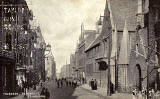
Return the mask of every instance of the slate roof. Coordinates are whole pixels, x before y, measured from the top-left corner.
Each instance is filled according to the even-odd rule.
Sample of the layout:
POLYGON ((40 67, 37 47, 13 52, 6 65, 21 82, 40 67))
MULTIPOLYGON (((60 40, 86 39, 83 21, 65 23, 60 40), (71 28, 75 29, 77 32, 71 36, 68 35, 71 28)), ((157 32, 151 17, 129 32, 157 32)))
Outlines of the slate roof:
POLYGON ((103 38, 106 38, 111 31, 109 30, 113 27, 111 27, 111 22, 110 15, 109 13, 111 13, 113 18, 112 21, 113 19, 113 24, 116 24, 117 28, 117 31, 123 31, 124 27, 125 19, 127 22, 127 27, 128 31, 135 31, 136 29, 136 20, 137 8, 138 4, 137 0, 109 0, 111 1, 106 0, 106 5, 104 13, 104 16, 106 16, 109 18, 104 18, 103 22, 102 31, 100 35, 96 38, 86 50, 87 51, 94 47, 94 46, 98 45, 103 38), (108 3, 110 3, 110 9, 111 11, 109 12, 108 3))
POLYGON ((129 36, 127 27, 127 23, 125 21, 124 31, 123 29, 123 34, 121 42, 121 44, 120 48, 121 46, 120 51, 119 59, 118 63, 121 64, 129 64, 129 51, 130 53, 129 44, 129 36))
POLYGON ((126 18, 127 23, 127 27, 128 31, 135 31, 136 27, 136 17, 138 4, 138 0, 110 0, 111 13, 113 17, 113 21, 115 25, 116 23, 117 29, 118 30, 123 30, 124 28, 124 24, 126 18))
POLYGON ((108 8, 108 4, 107 0, 106 1, 106 6, 104 11, 104 15, 103 22, 102 31, 100 35, 95 39, 96 40, 91 43, 91 45, 85 50, 88 51, 89 50, 100 43, 100 41, 108 36, 111 31, 111 27, 110 14, 108 13, 110 13, 108 8))

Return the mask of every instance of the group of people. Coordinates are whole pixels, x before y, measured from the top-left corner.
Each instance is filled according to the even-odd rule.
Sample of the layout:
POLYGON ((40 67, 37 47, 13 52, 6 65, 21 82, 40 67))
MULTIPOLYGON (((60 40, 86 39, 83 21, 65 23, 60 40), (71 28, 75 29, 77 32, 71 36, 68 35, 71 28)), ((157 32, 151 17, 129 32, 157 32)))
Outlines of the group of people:
POLYGON ((97 83, 96 79, 91 79, 90 84, 92 90, 97 90, 97 83))
POLYGON ((47 88, 43 87, 40 94, 41 95, 41 99, 49 99, 50 95, 50 94, 47 88))
MULTIPOLYGON (((139 91, 136 89, 135 88, 132 92, 133 99, 147 99, 147 91, 144 87, 142 90, 143 91, 139 91)), ((160 99, 160 92, 159 91, 155 92, 154 89, 150 89, 152 90, 149 90, 149 99, 160 99), (156 94, 157 94, 157 95, 156 96, 156 94)))
POLYGON ((77 81, 74 79, 70 79, 62 78, 60 79, 56 79, 57 87, 57 88, 61 88, 65 86, 68 87, 77 87, 77 81))

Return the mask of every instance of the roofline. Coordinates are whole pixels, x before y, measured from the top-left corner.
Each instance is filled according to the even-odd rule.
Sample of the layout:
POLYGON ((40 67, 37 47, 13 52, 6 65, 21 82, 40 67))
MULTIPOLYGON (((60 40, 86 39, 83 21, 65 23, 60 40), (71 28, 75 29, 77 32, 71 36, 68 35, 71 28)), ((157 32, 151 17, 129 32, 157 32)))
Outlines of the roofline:
POLYGON ((90 48, 84 51, 87 52, 92 49, 100 45, 100 42, 96 44, 90 48))

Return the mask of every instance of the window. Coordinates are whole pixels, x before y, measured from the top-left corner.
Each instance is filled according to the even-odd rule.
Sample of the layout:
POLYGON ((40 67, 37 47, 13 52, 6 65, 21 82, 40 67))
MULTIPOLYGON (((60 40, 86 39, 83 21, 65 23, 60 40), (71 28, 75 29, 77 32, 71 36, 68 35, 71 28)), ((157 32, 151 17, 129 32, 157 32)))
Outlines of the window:
POLYGON ((142 13, 142 3, 143 1, 142 0, 138 0, 138 13, 142 13))
POLYGON ((89 57, 89 51, 86 53, 87 57, 88 59, 89 57))
POLYGON ((12 40, 12 37, 10 33, 7 33, 6 36, 6 44, 8 48, 8 50, 12 50, 12 42, 11 44, 12 40))
POLYGON ((138 0, 138 4, 137 13, 138 14, 137 17, 137 21, 143 28, 144 26, 144 15, 142 14, 144 9, 144 0, 138 0))
POLYGON ((86 64, 86 72, 88 75, 92 75, 93 71, 93 64, 86 64))

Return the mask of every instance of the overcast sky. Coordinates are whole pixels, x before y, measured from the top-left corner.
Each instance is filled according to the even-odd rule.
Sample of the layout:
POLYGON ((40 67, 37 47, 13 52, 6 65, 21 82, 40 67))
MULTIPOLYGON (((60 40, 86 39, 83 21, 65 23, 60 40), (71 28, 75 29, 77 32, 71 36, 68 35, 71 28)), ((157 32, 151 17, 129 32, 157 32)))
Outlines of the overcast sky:
POLYGON ((94 29, 95 27, 95 23, 99 18, 100 14, 103 15, 105 6, 105 0, 27 0, 30 9, 32 9, 34 15, 41 27, 42 33, 46 42, 46 43, 50 43, 52 47, 52 51, 54 55, 57 67, 58 72, 59 72, 62 65, 66 64, 66 60, 68 64, 69 62, 70 54, 75 52, 76 44, 79 37, 81 28, 80 27, 82 22, 84 23, 85 29, 94 29))

